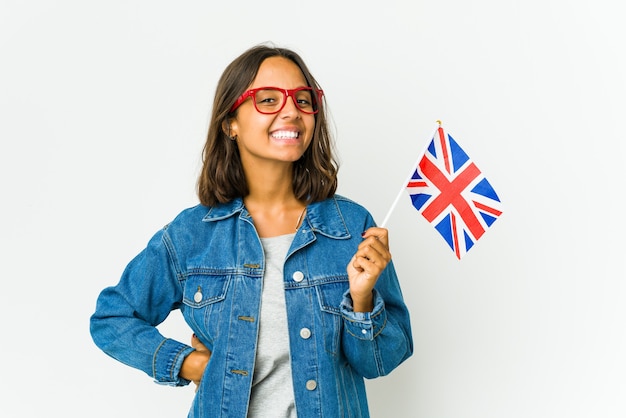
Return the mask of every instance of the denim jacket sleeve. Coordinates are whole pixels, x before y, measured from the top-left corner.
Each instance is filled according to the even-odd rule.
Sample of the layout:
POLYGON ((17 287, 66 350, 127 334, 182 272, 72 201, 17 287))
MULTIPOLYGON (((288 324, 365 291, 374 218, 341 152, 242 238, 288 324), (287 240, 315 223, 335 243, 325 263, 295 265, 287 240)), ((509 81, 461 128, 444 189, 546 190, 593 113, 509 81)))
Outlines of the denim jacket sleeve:
POLYGON ((393 264, 389 263, 387 267, 380 276, 374 289, 374 307, 372 312, 354 312, 349 290, 345 292, 340 308, 344 324, 344 331, 342 336, 344 353, 353 368, 364 377, 371 378, 387 375, 401 363, 413 354, 413 346, 409 314, 403 301, 402 295, 393 264))
POLYGON ((157 383, 175 386, 181 386, 191 383, 179 376, 183 360, 194 348, 162 336, 156 326, 165 320, 171 311, 178 308, 181 298, 181 291, 171 254, 168 250, 166 230, 161 230, 150 241, 147 247, 128 264, 117 285, 104 289, 99 295, 95 311, 90 320, 90 331, 97 346, 110 356, 125 364, 141 370, 153 377, 157 383))

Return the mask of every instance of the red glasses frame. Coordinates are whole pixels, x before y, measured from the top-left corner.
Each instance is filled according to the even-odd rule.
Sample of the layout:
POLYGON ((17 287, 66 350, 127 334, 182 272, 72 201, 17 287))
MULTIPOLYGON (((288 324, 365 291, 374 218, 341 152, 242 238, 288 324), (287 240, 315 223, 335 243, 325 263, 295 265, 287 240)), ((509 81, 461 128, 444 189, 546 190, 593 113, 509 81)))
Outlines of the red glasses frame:
POLYGON ((284 95, 284 100, 281 106, 278 110, 271 112, 260 111, 255 102, 254 105, 255 109, 260 113, 265 114, 275 114, 280 112, 284 107, 290 95, 297 109, 307 114, 315 114, 319 112, 319 104, 321 103, 323 95, 323 90, 319 89, 314 89, 311 87, 301 87, 293 89, 289 89, 267 86, 248 90, 243 93, 234 103, 230 110, 231 113, 235 111, 241 104, 250 97, 254 97, 257 91, 272 89, 282 91, 284 95), (297 101, 295 94, 301 91, 310 91, 315 93, 314 101, 313 105, 315 110, 311 112, 305 110, 300 107, 297 101))

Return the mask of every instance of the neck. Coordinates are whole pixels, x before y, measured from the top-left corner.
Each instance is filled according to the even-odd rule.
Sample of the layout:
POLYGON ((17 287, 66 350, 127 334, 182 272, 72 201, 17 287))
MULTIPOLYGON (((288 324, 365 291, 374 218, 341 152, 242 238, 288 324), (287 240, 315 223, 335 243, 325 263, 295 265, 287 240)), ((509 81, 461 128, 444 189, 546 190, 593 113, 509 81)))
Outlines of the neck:
POLYGON ((244 203, 252 219, 260 237, 270 237, 295 233, 303 221, 306 208, 305 204, 296 199, 290 187, 288 192, 281 190, 275 194, 261 193, 251 193, 244 198, 244 203))
POLYGON ((281 164, 268 167, 254 167, 245 171, 246 181, 248 185, 249 194, 246 198, 247 201, 274 205, 289 204, 296 200, 294 195, 292 182, 293 174, 292 164, 281 164))
POLYGON ((297 199, 294 195, 292 181, 294 167, 290 164, 273 164, 261 167, 255 167, 245 170, 249 193, 244 199, 244 203, 253 220, 260 237, 269 237, 294 233, 300 225, 304 216, 305 204, 297 199))

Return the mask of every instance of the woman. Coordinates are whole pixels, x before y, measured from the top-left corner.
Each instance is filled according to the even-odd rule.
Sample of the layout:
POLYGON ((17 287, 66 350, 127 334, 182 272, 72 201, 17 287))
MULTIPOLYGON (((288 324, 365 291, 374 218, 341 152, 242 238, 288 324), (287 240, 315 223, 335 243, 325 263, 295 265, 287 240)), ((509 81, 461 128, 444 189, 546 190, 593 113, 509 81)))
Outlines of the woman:
POLYGON ((301 58, 294 51, 262 45, 251 48, 229 64, 218 83, 198 187, 200 204, 181 212, 171 223, 155 234, 143 251, 129 263, 117 285, 102 290, 90 325, 95 343, 109 355, 152 376, 158 383, 180 386, 195 382, 197 391, 188 417, 369 417, 364 379, 388 374, 413 353, 409 316, 390 257, 387 229, 376 227, 370 214, 358 204, 336 194, 337 173, 323 99, 323 92, 301 58), (190 345, 163 337, 156 327, 174 310, 179 308, 194 333, 190 345))

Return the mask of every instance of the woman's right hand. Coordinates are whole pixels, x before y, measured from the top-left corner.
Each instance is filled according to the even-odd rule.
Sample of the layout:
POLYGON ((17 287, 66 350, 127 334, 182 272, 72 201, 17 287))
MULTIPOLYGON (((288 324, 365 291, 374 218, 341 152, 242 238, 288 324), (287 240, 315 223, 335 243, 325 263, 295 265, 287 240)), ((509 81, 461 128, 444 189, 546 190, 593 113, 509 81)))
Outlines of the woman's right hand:
POLYGON ((193 381, 196 386, 196 392, 199 386, 206 367, 207 366, 211 356, 211 351, 199 340, 194 333, 191 338, 191 347, 197 349, 188 355, 183 362, 180 374, 184 379, 193 381))

